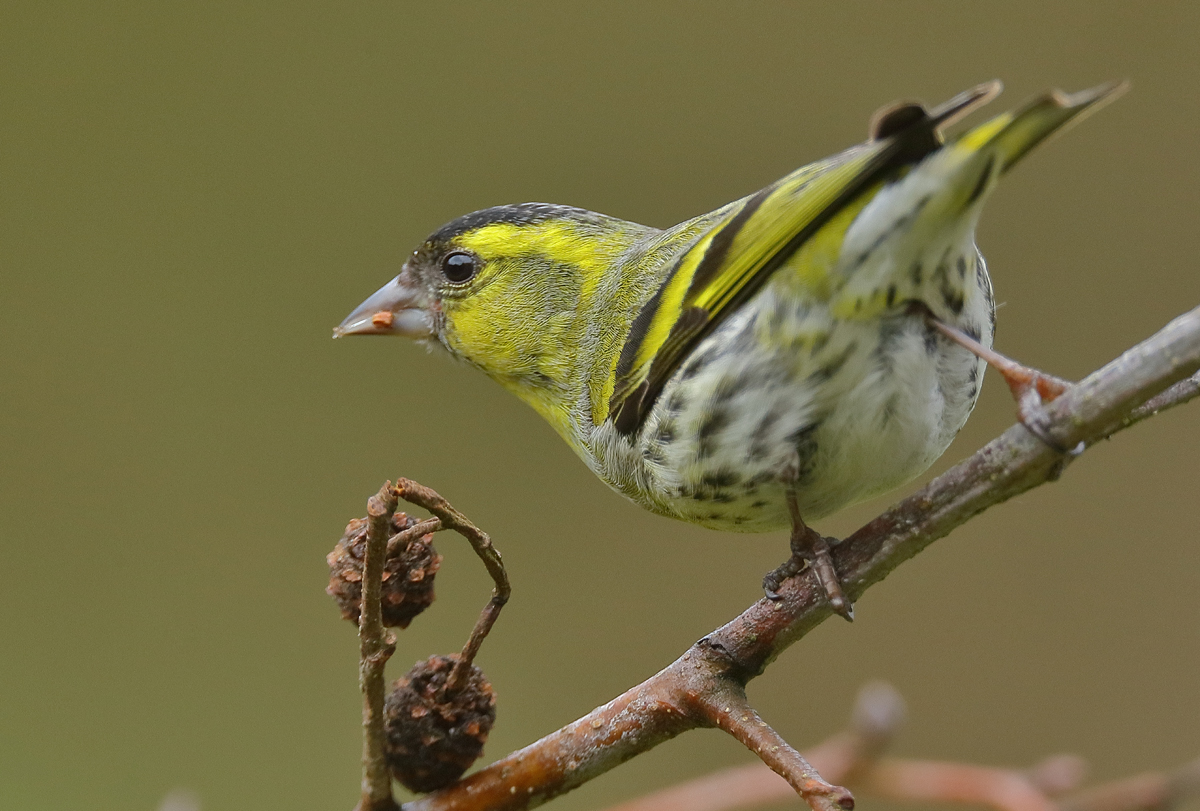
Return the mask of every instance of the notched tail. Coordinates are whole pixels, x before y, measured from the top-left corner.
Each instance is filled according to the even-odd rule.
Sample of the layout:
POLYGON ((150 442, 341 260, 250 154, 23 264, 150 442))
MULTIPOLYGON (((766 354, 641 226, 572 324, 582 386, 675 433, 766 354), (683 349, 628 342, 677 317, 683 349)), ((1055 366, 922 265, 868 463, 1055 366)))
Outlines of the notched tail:
POLYGON ((1074 93, 1053 90, 1035 99, 1013 112, 985 124, 964 136, 963 145, 981 147, 986 144, 993 146, 1000 160, 999 173, 1004 174, 1036 146, 1055 134, 1061 132, 1116 99, 1130 87, 1128 81, 1115 81, 1074 93))

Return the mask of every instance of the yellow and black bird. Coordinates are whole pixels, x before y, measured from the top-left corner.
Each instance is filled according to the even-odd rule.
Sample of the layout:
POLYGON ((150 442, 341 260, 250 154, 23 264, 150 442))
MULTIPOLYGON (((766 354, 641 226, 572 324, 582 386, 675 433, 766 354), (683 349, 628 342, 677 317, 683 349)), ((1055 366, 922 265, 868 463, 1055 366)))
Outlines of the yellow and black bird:
POLYGON ((814 566, 835 610, 851 617, 823 538, 804 523, 900 485, 924 471, 944 452, 971 412, 979 394, 985 360, 997 362, 1020 398, 1023 421, 1032 426, 1038 400, 1060 390, 1056 381, 991 354, 995 310, 991 282, 973 237, 982 206, 1000 178, 1038 142, 1125 88, 1119 83, 1069 95, 1055 91, 947 140, 943 129, 998 94, 1001 85, 993 81, 932 109, 901 102, 875 114, 867 142, 799 169, 752 195, 663 231, 568 206, 533 203, 500 206, 465 215, 434 232, 404 263, 398 275, 349 314, 334 334, 400 334, 440 348, 486 373, 535 408, 606 484, 655 513, 717 529, 748 533, 792 527, 792 558, 763 580, 769 596, 807 562, 814 566))

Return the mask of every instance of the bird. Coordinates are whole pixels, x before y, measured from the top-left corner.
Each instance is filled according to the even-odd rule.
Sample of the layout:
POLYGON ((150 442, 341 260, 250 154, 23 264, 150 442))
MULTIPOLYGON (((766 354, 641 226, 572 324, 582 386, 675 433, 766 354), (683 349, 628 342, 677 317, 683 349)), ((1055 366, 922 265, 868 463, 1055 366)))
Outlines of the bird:
POLYGON ((534 408, 604 483, 651 512, 718 530, 758 533, 790 528, 789 558, 762 580, 767 598, 778 599, 782 582, 810 566, 834 612, 853 618, 829 551, 838 542, 811 529, 810 522, 902 485, 931 467, 963 426, 977 401, 986 364, 999 370, 1015 395, 1020 422, 1050 443, 1039 423, 1042 407, 1070 384, 994 352, 995 307, 991 278, 974 238, 982 206, 1001 178, 1039 142, 1119 95, 1127 85, 1119 81, 1072 94, 1054 90, 950 138, 946 129, 999 94, 1002 84, 992 80, 931 108, 914 101, 895 102, 874 113, 864 142, 795 170, 757 192, 664 230, 565 205, 528 203, 494 206, 462 216, 437 229, 406 258, 395 277, 349 313, 333 335, 398 335, 417 340, 480 370, 534 408))

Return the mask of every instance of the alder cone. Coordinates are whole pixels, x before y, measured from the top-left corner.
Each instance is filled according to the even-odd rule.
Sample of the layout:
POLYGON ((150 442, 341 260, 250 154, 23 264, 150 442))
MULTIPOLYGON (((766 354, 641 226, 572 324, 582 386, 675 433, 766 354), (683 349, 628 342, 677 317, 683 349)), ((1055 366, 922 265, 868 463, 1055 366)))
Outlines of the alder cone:
POLYGON ((446 694, 445 686, 458 657, 436 655, 416 664, 404 677, 395 682, 385 702, 385 726, 388 763, 395 780, 414 792, 430 792, 452 784, 478 759, 495 720, 495 693, 480 668, 471 665, 461 687, 452 693, 446 694))
MULTIPOLYGON (((390 627, 407 628, 413 619, 431 605, 435 598, 434 580, 443 558, 433 547, 431 533, 410 542, 403 550, 397 550, 386 559, 383 575, 381 595, 383 625, 390 627)), ((362 580, 368 522, 362 518, 350 520, 342 537, 327 557, 331 579, 325 591, 335 600, 344 618, 356 624, 360 621, 362 580)), ((392 517, 391 533, 395 534, 416 524, 416 519, 400 511, 392 517)))

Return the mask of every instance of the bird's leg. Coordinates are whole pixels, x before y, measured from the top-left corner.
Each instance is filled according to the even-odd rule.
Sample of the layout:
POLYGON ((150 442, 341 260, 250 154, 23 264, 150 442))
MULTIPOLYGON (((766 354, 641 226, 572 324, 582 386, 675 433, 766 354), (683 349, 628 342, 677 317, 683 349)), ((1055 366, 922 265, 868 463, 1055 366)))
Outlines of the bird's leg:
POLYGON ((927 313, 927 322, 941 334, 974 354, 1000 373, 1008 385, 1017 404, 1018 419, 1028 430, 1053 449, 1065 454, 1072 452, 1061 447, 1049 435, 1046 429, 1046 419, 1043 405, 1054 400, 1071 386, 1071 382, 1023 365, 983 345, 969 335, 927 313))
POLYGON ((800 515, 796 492, 796 484, 798 477, 798 461, 793 464, 789 464, 781 477, 784 481, 786 501, 792 522, 792 529, 789 542, 791 555, 787 561, 767 574, 763 580, 763 587, 768 600, 779 600, 778 590, 784 580, 801 572, 807 564, 811 566, 833 610, 848 621, 853 621, 853 606, 843 591, 833 563, 830 551, 830 538, 826 538, 807 526, 800 515))

